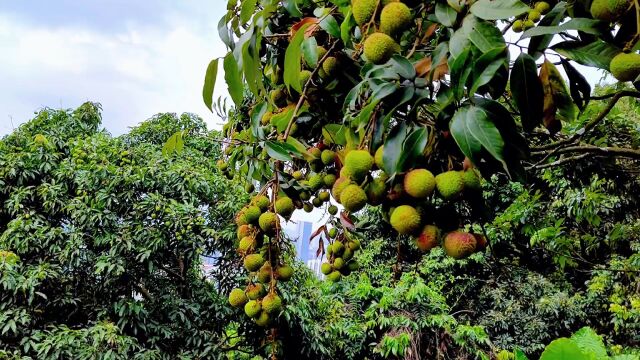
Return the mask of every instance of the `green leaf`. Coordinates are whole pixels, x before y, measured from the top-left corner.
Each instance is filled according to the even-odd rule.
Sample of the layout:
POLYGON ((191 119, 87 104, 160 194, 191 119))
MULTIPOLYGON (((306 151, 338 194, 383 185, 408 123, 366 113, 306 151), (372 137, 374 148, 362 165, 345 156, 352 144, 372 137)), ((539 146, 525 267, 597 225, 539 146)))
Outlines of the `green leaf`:
POLYGON ((446 4, 438 2, 435 9, 435 15, 438 21, 443 25, 447 27, 453 27, 457 18, 457 14, 456 10, 446 4))
POLYGON ((575 103, 581 111, 585 109, 590 99, 591 90, 591 86, 584 76, 576 69, 571 65, 569 61, 565 59, 561 59, 562 64, 566 74, 569 80, 571 97, 572 97, 575 103))
POLYGON ((466 34, 468 34, 469 39, 478 49, 484 53, 486 53, 496 48, 506 47, 506 44, 504 38, 500 30, 492 22, 484 21, 472 16, 467 16, 464 21, 463 26, 466 30, 466 34))
POLYGON ((427 143, 429 134, 427 128, 421 127, 410 132, 403 143, 401 155, 398 160, 397 167, 399 171, 405 171, 409 169, 413 166, 416 159, 422 156, 424 150, 427 143))
POLYGON ((578 115, 578 111, 577 107, 571 98, 567 89, 564 79, 554 64, 545 59, 540 71, 540 77, 545 96, 544 122, 546 127, 551 131, 556 125, 554 124, 555 120, 568 122, 572 122, 576 120, 578 115))
POLYGON ((292 146, 281 142, 272 141, 270 140, 265 142, 265 146, 268 154, 271 158, 282 161, 289 161, 293 160, 289 152, 288 147, 292 146))
POLYGON ((259 95, 259 89, 262 85, 260 68, 261 66, 259 56, 257 49, 259 46, 257 34, 255 34, 252 27, 248 32, 243 35, 244 36, 248 34, 250 35, 246 42, 242 46, 242 58, 243 70, 246 84, 254 95, 259 95))
POLYGON ((323 20, 319 24, 321 28, 327 32, 327 33, 336 38, 340 38, 341 36, 341 30, 335 18, 331 15, 326 15, 328 16, 324 16, 323 20))
POLYGON ((262 139, 264 138, 264 131, 261 126, 261 120, 262 116, 266 113, 268 106, 267 102, 262 102, 255 106, 251 114, 251 125, 252 133, 255 138, 262 139))
POLYGON ((515 104, 520 113, 522 125, 525 131, 531 131, 542 122, 544 103, 544 94, 541 82, 538 76, 536 63, 531 56, 525 53, 521 53, 514 63, 511 74, 510 87, 515 104))
POLYGON ((346 143, 345 130, 345 126, 341 124, 326 124, 322 129, 323 138, 331 143, 341 146, 344 146, 346 143))
POLYGON ((620 49, 608 43, 601 40, 597 40, 589 44, 584 45, 582 42, 570 41, 560 43, 553 46, 552 49, 562 55, 580 64, 600 68, 600 69, 609 70, 609 65, 613 57, 620 53, 620 49))
POLYGON ((224 72, 225 80, 227 84, 229 93, 236 106, 240 106, 242 102, 243 98, 243 86, 241 74, 239 70, 238 65, 234 56, 232 52, 229 52, 225 57, 223 63, 224 72))
POLYGON ((490 82, 498 70, 506 64, 508 64, 508 59, 506 58, 507 52, 507 47, 502 48, 496 48, 486 53, 476 60, 473 66, 473 84, 469 92, 471 94, 475 94, 478 90, 478 88, 490 82))
POLYGON ((514 360, 529 360, 528 358, 523 351, 519 349, 515 349, 514 352, 515 357, 514 360))
POLYGON ((468 77, 472 70, 472 57, 470 49, 467 49, 458 56, 449 58, 449 65, 451 80, 452 89, 454 93, 458 99, 462 98, 464 91, 465 85, 468 77))
POLYGON ((246 24, 251 18, 251 17, 255 11, 257 3, 257 1, 255 0, 243 0, 241 6, 240 16, 240 20, 242 25, 246 24))
POLYGON ((607 25, 602 21, 584 18, 574 18, 559 26, 538 26, 528 29, 522 34, 522 38, 534 37, 544 35, 554 35, 564 31, 573 30, 595 35, 599 35, 603 33, 603 26, 607 25))
POLYGON ((352 15, 351 10, 348 10, 340 27, 340 38, 345 46, 351 46, 351 31, 355 25, 355 21, 352 15))
POLYGON ((204 84, 202 92, 203 100, 208 109, 212 111, 213 100, 213 96, 218 69, 218 59, 213 59, 209 64, 206 71, 204 84))
POLYGON ((591 360, 605 360, 609 359, 605 346, 601 337, 592 329, 588 327, 583 327, 571 336, 571 339, 584 353, 590 355, 591 360))
POLYGON ((486 149, 493 157, 499 161, 504 163, 503 151, 504 147, 504 141, 497 128, 489 119, 486 112, 480 108, 473 106, 468 106, 459 109, 454 115, 450 127, 451 134, 465 156, 472 160, 478 166, 482 148, 486 149))
POLYGON ((391 130, 384 144, 383 157, 383 170, 392 177, 399 171, 400 171, 398 166, 402 153, 405 140, 407 136, 407 127, 405 122, 401 122, 400 124, 391 130))
POLYGON ((302 93, 302 87, 300 83, 299 75, 301 71, 301 46, 304 39, 304 33, 310 24, 306 24, 299 28, 290 42, 285 52, 284 71, 284 82, 287 87, 295 89, 298 93, 302 93))
POLYGON ((500 20, 520 15, 530 10, 530 7, 524 3, 518 0, 478 0, 470 8, 471 13, 480 18, 486 20, 500 20))
MULTIPOLYGON (((565 18, 567 9, 566 2, 560 0, 549 13, 544 16, 537 26, 553 26, 557 25, 565 18)), ((548 35, 538 36, 532 38, 529 43, 528 50, 528 54, 532 56, 535 60, 542 56, 544 51, 550 44, 554 36, 552 33, 548 35)))
POLYGON ((540 358, 540 360, 575 360, 588 359, 585 355, 575 343, 575 342, 567 338, 560 338, 550 343, 545 349, 540 358))
POLYGON ((163 155, 166 156, 170 155, 174 153, 179 154, 183 151, 184 147, 183 135, 186 133, 182 130, 175 133, 167 140, 163 146, 162 151, 163 155))
POLYGON ((291 118, 293 117, 295 108, 292 106, 287 106, 284 110, 277 114, 273 115, 270 121, 276 128, 279 133, 285 131, 291 118))
POLYGON ((302 44, 302 54, 305 61, 310 67, 316 67, 318 60, 318 52, 317 50, 318 46, 315 37, 311 37, 304 40, 302 44))

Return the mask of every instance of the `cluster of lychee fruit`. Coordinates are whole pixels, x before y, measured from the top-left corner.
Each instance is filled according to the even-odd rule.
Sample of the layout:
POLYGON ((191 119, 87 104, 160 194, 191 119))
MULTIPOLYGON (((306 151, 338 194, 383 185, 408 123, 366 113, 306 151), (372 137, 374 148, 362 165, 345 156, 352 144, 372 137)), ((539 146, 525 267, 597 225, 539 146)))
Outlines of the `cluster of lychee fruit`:
POLYGON ((375 64, 381 64, 386 62, 396 53, 400 52, 400 47, 397 41, 404 31, 412 26, 414 18, 410 8, 407 4, 396 0, 352 0, 352 15, 366 37, 363 50, 366 60, 375 64))
POLYGON ((321 271, 330 282, 337 282, 341 280, 342 276, 346 276, 359 268, 359 264, 354 258, 355 253, 360 249, 361 245, 360 241, 347 232, 339 232, 335 227, 330 229, 328 233, 331 241, 327 248, 327 261, 321 264, 321 271))
POLYGON ((239 211, 236 217, 238 243, 237 244, 237 252, 242 256, 243 264, 249 275, 249 283, 245 289, 234 288, 229 295, 229 303, 235 307, 244 306, 244 312, 260 326, 267 326, 282 308, 282 300, 276 288, 277 281, 288 281, 293 275, 293 267, 280 263, 280 250, 276 242, 280 229, 280 219, 278 215, 288 218, 294 210, 293 201, 287 197, 279 197, 271 207, 271 202, 265 194, 259 194, 252 198, 251 202, 239 211))
POLYGON ((540 1, 535 3, 533 8, 527 12, 521 15, 513 22, 512 26, 512 30, 517 33, 527 30, 534 27, 536 23, 540 21, 543 15, 547 14, 551 8, 549 3, 544 1, 540 1))

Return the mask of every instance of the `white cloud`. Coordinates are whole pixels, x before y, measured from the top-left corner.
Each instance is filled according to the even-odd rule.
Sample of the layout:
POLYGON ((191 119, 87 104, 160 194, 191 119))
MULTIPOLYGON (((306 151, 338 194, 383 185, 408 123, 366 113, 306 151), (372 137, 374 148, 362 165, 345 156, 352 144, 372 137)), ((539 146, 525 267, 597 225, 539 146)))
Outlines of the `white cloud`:
MULTIPOLYGON (((219 121, 204 106, 201 97, 201 89, 205 68, 214 56, 224 56, 224 45, 219 41, 214 27, 207 24, 215 24, 219 15, 214 13, 210 17, 178 15, 173 14, 166 23, 141 25, 132 23, 113 31, 93 29, 85 25, 40 25, 23 18, 0 13, 0 80, 0 134, 6 134, 15 126, 31 118, 34 111, 41 107, 75 107, 87 100, 100 102, 103 106, 103 125, 114 134, 124 133, 127 128, 159 112, 195 112, 205 118, 211 127, 218 127, 219 121)), ((215 96, 222 95, 226 90, 220 75, 215 96)))

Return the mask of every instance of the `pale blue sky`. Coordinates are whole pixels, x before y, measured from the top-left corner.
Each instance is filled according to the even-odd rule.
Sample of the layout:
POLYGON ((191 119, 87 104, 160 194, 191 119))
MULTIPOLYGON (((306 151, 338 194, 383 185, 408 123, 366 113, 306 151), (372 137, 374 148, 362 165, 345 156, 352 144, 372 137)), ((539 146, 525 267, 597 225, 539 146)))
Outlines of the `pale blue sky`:
MULTIPOLYGON (((204 106, 201 99, 201 87, 206 66, 213 57, 224 56, 225 49, 218 37, 216 27, 218 21, 224 12, 226 2, 221 0, 55 0, 0 0, 0 135, 10 132, 13 127, 31 118, 34 112, 42 107, 75 107, 87 100, 100 102, 103 106, 103 125, 114 134, 126 132, 127 128, 159 112, 194 112, 202 116, 211 127, 220 127, 219 121, 204 106)), ((220 81, 217 85, 217 96, 227 90, 220 81)))

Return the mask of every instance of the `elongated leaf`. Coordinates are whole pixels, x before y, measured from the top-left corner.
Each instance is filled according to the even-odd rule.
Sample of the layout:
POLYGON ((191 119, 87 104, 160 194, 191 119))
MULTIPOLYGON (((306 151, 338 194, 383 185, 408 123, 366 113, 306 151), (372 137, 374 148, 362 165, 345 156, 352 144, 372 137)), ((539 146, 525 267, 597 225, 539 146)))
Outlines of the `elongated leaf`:
MULTIPOLYGON (((566 2, 560 0, 548 14, 543 17, 537 26, 555 26, 561 23, 566 16, 567 7, 566 2)), ((528 50, 528 54, 532 56, 536 60, 542 55, 544 50, 548 47, 552 40, 554 35, 549 33, 548 35, 538 36, 532 38, 529 43, 528 50)))
POLYGON ((606 70, 609 70, 609 65, 613 57, 620 53, 620 49, 608 43, 601 40, 597 40, 587 45, 574 41, 563 42, 555 45, 551 48, 562 55, 583 65, 595 67, 606 70))
POLYGON ((165 143, 162 149, 162 152, 165 157, 174 153, 179 154, 183 152, 184 146, 184 142, 183 137, 186 132, 182 130, 173 134, 165 143))
POLYGON ((503 48, 497 48, 490 51, 481 56, 475 63, 473 67, 473 84, 469 92, 471 94, 475 94, 478 90, 478 88, 490 82, 494 77, 497 71, 506 64, 508 64, 508 61, 506 57, 507 53, 507 47, 503 48))
POLYGON ((470 49, 465 49, 459 56, 454 58, 450 57, 449 60, 450 61, 449 65, 451 77, 452 90, 454 91, 456 98, 460 99, 464 92, 466 81, 472 69, 471 65, 472 61, 472 57, 470 49))
POLYGON ((400 170, 398 166, 400 159, 402 155, 403 145, 407 136, 407 125, 402 121, 400 124, 391 130, 384 144, 383 157, 383 163, 384 171, 391 176, 394 176, 400 170))
POLYGON ((479 158, 482 148, 486 149, 496 160, 504 163, 503 148, 504 150, 504 141, 500 133, 494 124, 489 119, 486 112, 480 108, 473 106, 468 106, 459 109, 454 115, 450 127, 451 134, 465 156, 469 158, 474 164, 479 165, 479 158))
POLYGON ((242 102, 243 96, 243 86, 241 74, 239 70, 238 65, 234 56, 232 52, 229 52, 225 57, 223 63, 224 72, 225 80, 227 84, 229 93, 236 106, 240 106, 242 102))
POLYGON ((411 131, 404 141, 400 158, 399 157, 397 167, 399 171, 405 171, 410 169, 413 165, 416 159, 421 157, 428 140, 428 132, 426 128, 420 127, 411 131))
POLYGON ((463 26, 465 28, 470 40, 478 49, 484 53, 486 53, 496 48, 506 47, 506 44, 504 38, 501 32, 494 23, 476 18, 472 16, 467 16, 464 21, 463 26))
POLYGON ((255 106, 251 114, 251 127, 253 136, 259 139, 264 139, 264 129, 260 126, 261 122, 262 116, 266 113, 268 106, 267 102, 262 102, 255 106))
POLYGON ((351 46, 351 31, 355 25, 355 21, 352 16, 351 10, 348 10, 345 16, 343 21, 340 26, 340 38, 345 45, 346 46, 351 46))
POLYGON ((520 113, 522 125, 525 131, 531 131, 542 122, 544 103, 544 93, 540 79, 538 76, 536 63, 529 54, 521 53, 514 63, 511 74, 510 87, 515 104, 520 113))
POLYGON ((257 1, 255 0, 242 0, 240 15, 240 20, 243 25, 247 23, 251 18, 256 9, 257 1))
POLYGON ((514 351, 515 359, 513 360, 529 360, 528 358, 523 351, 519 349, 515 349, 514 351))
POLYGON ((455 23, 458 14, 455 9, 448 5, 440 2, 436 3, 435 15, 438 21, 443 25, 447 27, 453 27, 455 23))
POLYGON ((306 29, 311 25, 309 24, 305 24, 299 29, 298 29, 287 47, 285 54, 284 71, 284 82, 287 87, 295 89, 298 93, 302 93, 302 87, 300 83, 299 75, 301 70, 301 45, 304 39, 306 29))
POLYGON ((561 121, 572 122, 576 120, 578 113, 577 107, 573 102, 566 87, 566 83, 557 69, 551 62, 546 59, 540 70, 540 79, 543 86, 544 94, 544 123, 548 130, 552 133, 559 131, 561 127, 561 121))
POLYGON ((345 126, 341 124, 328 124, 323 127, 322 131, 323 135, 323 138, 331 143, 341 146, 344 146, 346 143, 345 130, 345 126))
POLYGON ((285 143, 273 141, 266 141, 265 144, 266 149, 269 156, 274 159, 284 161, 291 161, 292 158, 289 152, 292 148, 295 150, 291 145, 285 143))
POLYGON ((564 70, 568 77, 570 86, 570 92, 573 99, 576 104, 581 111, 586 107, 589 102, 590 98, 591 91, 591 87, 589 83, 584 76, 571 65, 565 58, 561 60, 564 70))
POLYGON ((319 24, 321 28, 327 32, 327 33, 336 38, 340 38, 341 34, 341 30, 335 18, 331 15, 326 15, 328 16, 324 16, 323 20, 319 24))
POLYGON ((202 92, 203 100, 208 109, 212 112, 213 100, 213 94, 214 92, 218 69, 218 59, 216 58, 211 61, 208 66, 206 71, 204 84, 202 92))
POLYGON ((598 35, 603 34, 603 26, 607 26, 604 22, 597 20, 582 18, 574 18, 561 25, 555 26, 538 26, 528 29, 523 33, 522 38, 534 37, 544 35, 553 35, 564 31, 573 30, 584 32, 589 34, 598 35))
POLYGON ((485 20, 497 20, 506 19, 511 17, 520 15, 530 10, 529 6, 519 0, 478 0, 471 6, 470 11, 476 16, 485 20))
POLYGON ((312 68, 316 66, 318 62, 318 52, 317 50, 318 46, 315 37, 309 37, 303 41, 302 46, 302 55, 306 63, 312 68))

